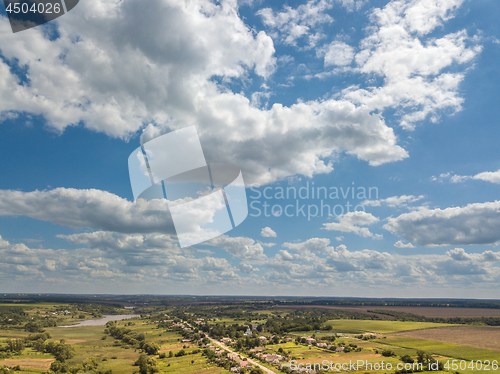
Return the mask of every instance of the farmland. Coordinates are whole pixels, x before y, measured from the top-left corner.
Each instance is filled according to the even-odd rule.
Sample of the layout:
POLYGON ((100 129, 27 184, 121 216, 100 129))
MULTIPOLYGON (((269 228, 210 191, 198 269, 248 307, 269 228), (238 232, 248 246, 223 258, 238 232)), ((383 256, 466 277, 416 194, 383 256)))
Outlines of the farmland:
POLYGON ((325 323, 332 326, 335 331, 343 333, 362 333, 369 332, 383 334, 415 330, 429 329, 446 326, 454 326, 447 324, 441 324, 421 322, 382 321, 372 320, 367 321, 351 320, 333 320, 325 323))
POLYGON ((394 338, 380 339, 377 342, 387 345, 425 351, 433 354, 457 359, 468 360, 500 360, 500 353, 496 351, 464 346, 460 345, 419 339, 399 337, 394 338))
MULTIPOLYGON (((133 310, 124 308, 118 304, 29 302, 0 304, 0 363, 0 374, 8 368, 10 373, 84 374, 132 374, 137 373, 226 374, 239 369, 246 358, 258 363, 273 373, 289 373, 292 363, 304 365, 319 365, 327 362, 340 368, 353 362, 363 364, 356 369, 338 369, 342 372, 380 374, 394 374, 403 362, 445 363, 449 360, 479 360, 500 361, 500 327, 480 326, 482 319, 474 320, 475 325, 396 320, 402 315, 384 317, 369 313, 349 312, 350 305, 344 310, 317 308, 276 308, 268 302, 246 301, 242 304, 227 302, 182 304, 178 298, 173 306, 148 301, 137 303, 133 310), (116 320, 123 314, 128 314, 128 319, 112 321, 100 326, 93 325, 64 328, 60 326, 97 319, 109 314, 116 320), (231 352, 237 352, 240 357, 231 356, 231 352)), ((248 374, 262 373, 256 366, 239 371, 248 374)), ((474 374, 482 371, 465 368, 459 374, 474 374)), ((439 370, 455 374, 456 370, 446 369, 441 366, 439 370)), ((444 308, 448 314, 452 308, 444 308)), ((490 308, 483 315, 490 313, 490 308)))
MULTIPOLYGON (((439 317, 443 318, 456 317, 500 317, 500 309, 474 308, 446 307, 431 307, 409 306, 340 306, 318 305, 296 305, 292 306, 278 306, 275 308, 284 310, 291 309, 316 309, 337 310, 357 312, 362 312, 371 315, 376 315, 369 310, 384 310, 408 313, 430 317, 439 317)), ((392 319, 389 315, 384 318, 392 319)))
POLYGON ((446 343, 451 343, 478 348, 488 349, 500 351, 500 327, 476 326, 462 326, 458 327, 439 328, 399 333, 394 335, 398 336, 422 339, 431 340, 446 343))

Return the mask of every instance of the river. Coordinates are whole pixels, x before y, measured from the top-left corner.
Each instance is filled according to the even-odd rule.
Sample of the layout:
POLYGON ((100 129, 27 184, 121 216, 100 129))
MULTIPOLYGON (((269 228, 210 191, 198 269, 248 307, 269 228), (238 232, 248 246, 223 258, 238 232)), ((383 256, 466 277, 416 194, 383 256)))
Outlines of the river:
POLYGON ((100 319, 92 319, 83 321, 78 323, 79 324, 71 325, 60 326, 58 327, 68 328, 72 327, 91 326, 104 326, 107 322, 112 321, 117 321, 138 317, 140 317, 140 315, 105 315, 104 318, 100 319))

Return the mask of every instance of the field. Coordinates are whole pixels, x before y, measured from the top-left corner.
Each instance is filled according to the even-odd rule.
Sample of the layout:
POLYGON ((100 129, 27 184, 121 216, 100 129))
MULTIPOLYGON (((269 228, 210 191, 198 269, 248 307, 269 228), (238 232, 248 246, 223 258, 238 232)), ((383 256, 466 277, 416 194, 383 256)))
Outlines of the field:
MULTIPOLYGON (((277 306, 274 308, 283 310, 292 309, 296 310, 301 309, 321 309, 340 310, 356 312, 366 312, 369 310, 387 310, 414 314, 429 317, 441 317, 445 318, 458 317, 500 317, 500 309, 474 308, 441 307, 387 306, 334 306, 312 305, 292 305, 288 306, 277 306)), ((376 314, 378 316, 382 318, 392 319, 393 317, 376 314)), ((371 315, 375 315, 375 313, 366 313, 371 315)))
POLYGON ((446 343, 452 343, 467 346, 500 351, 500 327, 476 326, 461 326, 459 327, 451 327, 405 332, 394 335, 398 336, 430 340, 446 343))
POLYGON ((454 344, 412 338, 398 337, 393 338, 379 339, 377 342, 387 345, 425 351, 433 354, 457 359, 470 360, 500 360, 500 353, 496 351, 463 346, 454 344))
MULTIPOLYGON (((26 321, 57 320, 59 326, 95 318, 107 312, 134 313, 116 306, 116 310, 89 304, 40 304, 15 304, 25 311, 23 323, 5 324, 0 331, 0 369, 6 365, 12 374, 40 374, 44 373, 59 374, 70 372, 96 374, 137 374, 140 368, 134 364, 145 349, 140 341, 156 344, 159 350, 149 354, 150 364, 157 367, 158 373, 187 374, 230 374, 229 365, 237 365, 220 352, 213 358, 215 348, 203 355, 203 334, 198 334, 197 328, 204 329, 213 338, 231 337, 233 341, 230 349, 241 349, 240 354, 248 357, 253 355, 248 342, 253 338, 259 344, 258 336, 266 336, 269 340, 275 333, 280 344, 266 344, 262 354, 283 354, 281 364, 287 364, 292 360, 304 364, 318 364, 326 361, 333 364, 365 363, 369 365, 392 364, 392 369, 373 369, 363 366, 355 370, 339 370, 343 372, 378 374, 393 374, 396 367, 402 363, 402 356, 409 356, 415 360, 420 350, 443 362, 450 360, 500 360, 500 327, 443 324, 426 322, 397 321, 390 318, 380 320, 334 319, 337 314, 323 315, 321 322, 311 331, 314 319, 321 315, 316 311, 299 311, 267 309, 253 310, 246 315, 243 308, 219 306, 197 307, 147 306, 139 312, 143 317, 117 321, 116 326, 132 330, 126 334, 136 342, 131 343, 113 332, 113 337, 105 332, 106 326, 54 327, 43 327, 51 335, 41 348, 26 341, 22 348, 15 351, 10 340, 26 338, 30 333, 25 331, 26 321), (76 354, 64 362, 64 370, 55 372, 50 369, 62 365, 56 358, 56 353, 46 348, 49 342, 69 344, 76 354), (290 320, 290 316, 294 318, 293 325, 310 331, 285 330, 276 332, 273 327, 290 320), (252 338, 242 335, 250 322, 264 326, 264 331, 254 330, 252 338), (318 341, 309 345, 291 340, 303 336, 314 336, 318 341), (334 345, 331 350, 314 346, 325 338, 334 345), (376 335, 375 339, 364 340, 357 335, 367 333, 376 335), (193 337, 193 343, 188 340, 180 342, 187 337, 193 337)), ((275 373, 279 373, 278 364, 269 363, 261 363, 275 373)), ((448 315, 452 308, 424 308, 442 311, 440 316, 448 315)), ((463 369, 459 374, 475 374, 482 371, 463 369)), ((469 309, 469 315, 476 313, 476 309, 469 309)), ((457 374, 450 369, 446 372, 457 374)))
MULTIPOLYGON (((76 353, 74 357, 66 361, 69 367, 75 367, 83 364, 86 360, 94 358, 98 365, 100 371, 112 370, 114 374, 131 374, 138 371, 138 367, 133 365, 139 356, 139 351, 126 345, 121 345, 112 337, 104 334, 105 326, 86 326, 68 328, 54 327, 45 329, 51 334, 51 341, 64 341, 72 346, 76 353)), ((134 325, 126 326, 136 333, 144 333, 147 341, 157 343, 160 347, 160 353, 171 351, 175 354, 186 346, 187 355, 179 357, 169 357, 162 359, 155 357, 161 373, 203 374, 224 374, 229 372, 222 368, 207 365, 207 360, 200 353, 190 354, 196 346, 188 344, 180 344, 181 336, 172 331, 168 332, 158 329, 156 324, 138 319, 117 322, 122 327, 131 322, 134 325)), ((39 353, 27 347, 20 354, 8 359, 0 360, 0 366, 14 367, 19 365, 21 369, 20 373, 39 373, 46 372, 55 360, 52 355, 39 353)), ((2 330, 0 334, 0 342, 15 338, 22 338, 30 334, 23 331, 16 331, 2 330)))
POLYGON ((411 322, 391 321, 369 320, 331 320, 326 323, 327 325, 331 325, 334 331, 345 333, 364 333, 369 332, 383 334, 415 330, 427 329, 446 326, 454 326, 454 325, 430 323, 426 322, 411 322))

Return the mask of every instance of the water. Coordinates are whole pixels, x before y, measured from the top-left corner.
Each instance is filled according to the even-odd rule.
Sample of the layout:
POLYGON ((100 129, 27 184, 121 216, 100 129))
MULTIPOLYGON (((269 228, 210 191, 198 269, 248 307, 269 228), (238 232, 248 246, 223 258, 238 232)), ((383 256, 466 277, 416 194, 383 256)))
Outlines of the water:
POLYGON ((112 321, 117 321, 138 317, 140 317, 140 315, 105 315, 104 318, 100 319, 94 319, 86 320, 74 325, 59 326, 59 327, 68 328, 72 327, 91 326, 104 326, 107 322, 112 321))

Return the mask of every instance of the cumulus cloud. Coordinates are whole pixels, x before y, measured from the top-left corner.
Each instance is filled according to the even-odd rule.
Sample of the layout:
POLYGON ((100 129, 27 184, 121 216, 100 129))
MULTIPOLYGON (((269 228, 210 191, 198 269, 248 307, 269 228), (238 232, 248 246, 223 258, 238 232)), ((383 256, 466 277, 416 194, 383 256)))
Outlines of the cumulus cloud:
POLYGON ((397 217, 390 217, 387 224, 382 227, 394 234, 402 235, 407 241, 414 242, 420 245, 427 246, 452 245, 475 244, 490 244, 500 241, 500 233, 498 229, 500 222, 500 201, 470 204, 464 207, 454 207, 443 209, 431 209, 424 207, 412 212, 403 214, 397 217))
MULTIPOLYGON (((216 256, 212 252, 188 250, 182 251, 166 237, 160 234, 123 234, 104 232, 90 232, 61 237, 75 246, 82 245, 76 249, 61 249, 31 248, 23 244, 13 244, 0 237, 0 278, 4 286, 22 285, 25 289, 40 292, 50 287, 62 293, 69 284, 81 292, 93 290, 121 290, 125 287, 136 292, 177 292, 180 285, 195 292, 212 292, 214 287, 220 287, 218 294, 233 294, 237 290, 254 291, 258 287, 265 296, 293 290, 294 294, 314 289, 316 293, 340 286, 369 292, 375 286, 407 288, 421 287, 452 289, 460 285, 462 291, 473 284, 472 292, 477 292, 477 284, 482 284, 489 292, 500 284, 500 252, 469 253, 459 247, 440 255, 410 255, 392 254, 368 249, 351 251, 345 245, 333 246, 328 238, 312 238, 303 242, 287 243, 275 255, 262 261, 251 256, 243 261, 216 256)), ((250 238, 224 238, 235 247, 240 243, 252 243, 250 238)))
MULTIPOLYGON (((196 123, 207 158, 212 162, 233 162, 243 169, 246 182, 267 183, 296 174, 311 176, 318 173, 327 173, 333 170, 328 158, 339 152, 348 152, 375 165, 407 158, 407 152, 399 146, 393 132, 380 117, 345 101, 298 103, 289 107, 276 104, 268 110, 257 109, 244 94, 231 92, 225 85, 217 83, 210 78, 217 76, 225 80, 244 79, 251 70, 265 79, 274 70, 275 60, 272 40, 263 32, 255 33, 238 18, 235 4, 228 0, 217 6, 207 0, 191 2, 153 1, 144 11, 140 1, 106 3, 100 0, 92 0, 79 7, 78 15, 69 14, 59 21, 60 38, 49 40, 36 28, 15 36, 18 42, 12 43, 12 36, 0 38, 0 49, 6 60, 26 67, 30 84, 23 84, 4 61, 0 63, 2 86, 10 89, 0 93, 0 112, 27 112, 44 116, 48 126, 62 132, 67 126, 83 123, 86 128, 118 137, 127 138, 139 131, 148 123, 142 137, 143 141, 175 129, 196 123), (131 34, 130 30, 142 30, 131 34)), ((0 27, 8 29, 8 20, 0 18, 0 27)))
POLYGON ((371 15, 372 23, 371 34, 361 42, 360 49, 355 58, 357 66, 356 71, 367 74, 375 74, 384 78, 384 85, 363 90, 355 87, 344 90, 344 97, 352 101, 374 109, 383 110, 390 107, 398 107, 401 119, 399 124, 406 129, 413 129, 416 123, 430 117, 431 121, 436 122, 443 110, 460 111, 463 100, 459 95, 458 87, 464 76, 462 73, 447 71, 451 66, 469 62, 482 50, 464 30, 437 38, 426 38, 427 35, 452 17, 456 9, 462 4, 463 0, 454 0, 439 2, 427 0, 414 0, 412 1, 391 1, 383 8, 375 8, 371 15), (475 44, 469 47, 469 43, 475 44))
MULTIPOLYGON (((252 29, 239 17, 237 1, 225 0, 216 4, 208 0, 184 1, 152 0, 146 9, 139 0, 112 3, 101 0, 90 0, 79 5, 77 10, 57 20, 59 37, 50 39, 37 28, 14 35, 6 33, 0 36, 0 49, 5 60, 0 62, 0 110, 4 119, 17 113, 28 113, 44 116, 48 127, 62 131, 68 126, 79 125, 117 137, 128 138, 145 128, 142 140, 196 123, 207 158, 212 162, 233 162, 243 169, 246 183, 268 183, 294 175, 310 176, 333 171, 332 161, 338 153, 346 152, 375 166, 404 159, 409 155, 397 142, 397 138, 381 114, 386 108, 395 108, 402 116, 401 124, 408 128, 428 116, 435 121, 443 110, 459 110, 462 100, 458 94, 458 86, 464 74, 445 70, 455 65, 470 62, 480 51, 463 30, 437 39, 419 40, 454 15, 452 11, 462 3, 458 0, 427 4, 429 0, 393 1, 381 9, 373 8, 368 35, 356 49, 353 73, 383 76, 383 86, 371 88, 348 87, 335 99, 321 99, 284 106, 278 102, 268 109, 258 109, 251 95, 232 92, 227 82, 244 81, 254 75, 263 82, 278 68, 273 40, 266 32, 252 29), (27 77, 17 76, 10 64, 26 67, 27 77), (424 8, 425 20, 418 16, 424 8)), ((328 13, 335 4, 353 8, 362 3, 350 0, 335 1, 312 0, 295 8, 289 7, 277 12, 266 8, 259 12, 270 33, 278 31, 280 40, 291 44, 305 37, 311 46, 323 38, 320 27, 334 21, 328 13)), ((328 42, 333 49, 343 47, 342 58, 338 60, 339 53, 325 54, 326 64, 346 64, 352 55, 350 48, 328 42)), ((9 29, 8 20, 4 16, 0 20, 0 31, 9 29)))
POLYGON ((270 8, 261 9, 256 13, 261 17, 264 24, 268 27, 276 31, 274 35, 277 40, 289 45, 297 45, 297 39, 306 38, 310 47, 315 45, 318 39, 322 38, 322 34, 311 29, 322 23, 329 23, 333 22, 333 18, 324 11, 333 8, 333 2, 328 0, 310 0, 305 4, 299 5, 296 9, 286 5, 281 12, 275 12, 270 8))
POLYGON ((239 270, 243 273, 248 273, 248 274, 253 272, 257 270, 251 266, 253 265, 247 264, 242 262, 242 263, 239 264, 239 270))
POLYGON ((311 238, 306 241, 297 243, 289 243, 287 242, 283 244, 283 248, 284 247, 291 249, 297 252, 302 252, 305 250, 317 253, 323 253, 329 248, 330 240, 325 238, 311 238))
POLYGON ((336 41, 323 48, 318 50, 317 55, 324 57, 324 66, 345 66, 351 64, 354 58, 354 49, 350 46, 343 42, 339 41, 336 41))
POLYGON ((399 248, 415 248, 415 246, 411 243, 405 243, 402 241, 397 241, 394 245, 394 247, 399 248))
POLYGON ((500 260, 500 254, 490 251, 486 251, 482 253, 473 253, 469 254, 465 252, 464 248, 456 248, 445 253, 450 256, 453 260, 458 261, 467 261, 490 262, 495 262, 500 260))
POLYGON ((238 258, 244 260, 252 259, 253 260, 266 260, 267 258, 265 254, 262 245, 250 238, 244 237, 230 237, 226 235, 222 235, 218 237, 206 242, 205 244, 215 247, 223 248, 225 251, 238 258))
POLYGON ((404 195, 400 196, 395 196, 384 199, 374 200, 366 200, 361 203, 361 205, 370 206, 379 206, 386 205, 390 207, 405 207, 409 204, 420 200, 424 198, 423 194, 419 196, 409 195, 404 195))
POLYGON ((27 192, 7 190, 0 190, 0 216, 16 216, 20 215, 73 228, 85 228, 126 233, 158 233, 175 234, 171 218, 167 210, 144 210, 137 207, 134 203, 108 192, 94 189, 84 190, 59 188, 51 190, 27 192))
POLYGON ((431 179, 434 181, 438 181, 442 182, 449 179, 453 183, 462 183, 466 181, 471 179, 476 180, 480 180, 489 182, 497 184, 500 184, 500 169, 493 172, 482 172, 475 175, 469 176, 464 176, 453 174, 452 172, 442 173, 437 177, 433 176, 431 179))
POLYGON ((277 235, 275 231, 273 231, 270 227, 266 227, 264 228, 263 228, 260 234, 263 237, 277 237, 277 235))
POLYGON ((380 221, 379 219, 371 214, 363 211, 359 211, 357 212, 350 212, 345 214, 338 217, 338 222, 324 223, 322 228, 326 230, 339 231, 349 233, 353 233, 360 236, 367 237, 371 237, 375 239, 381 239, 383 235, 371 233, 367 227, 361 227, 371 225, 380 221))

